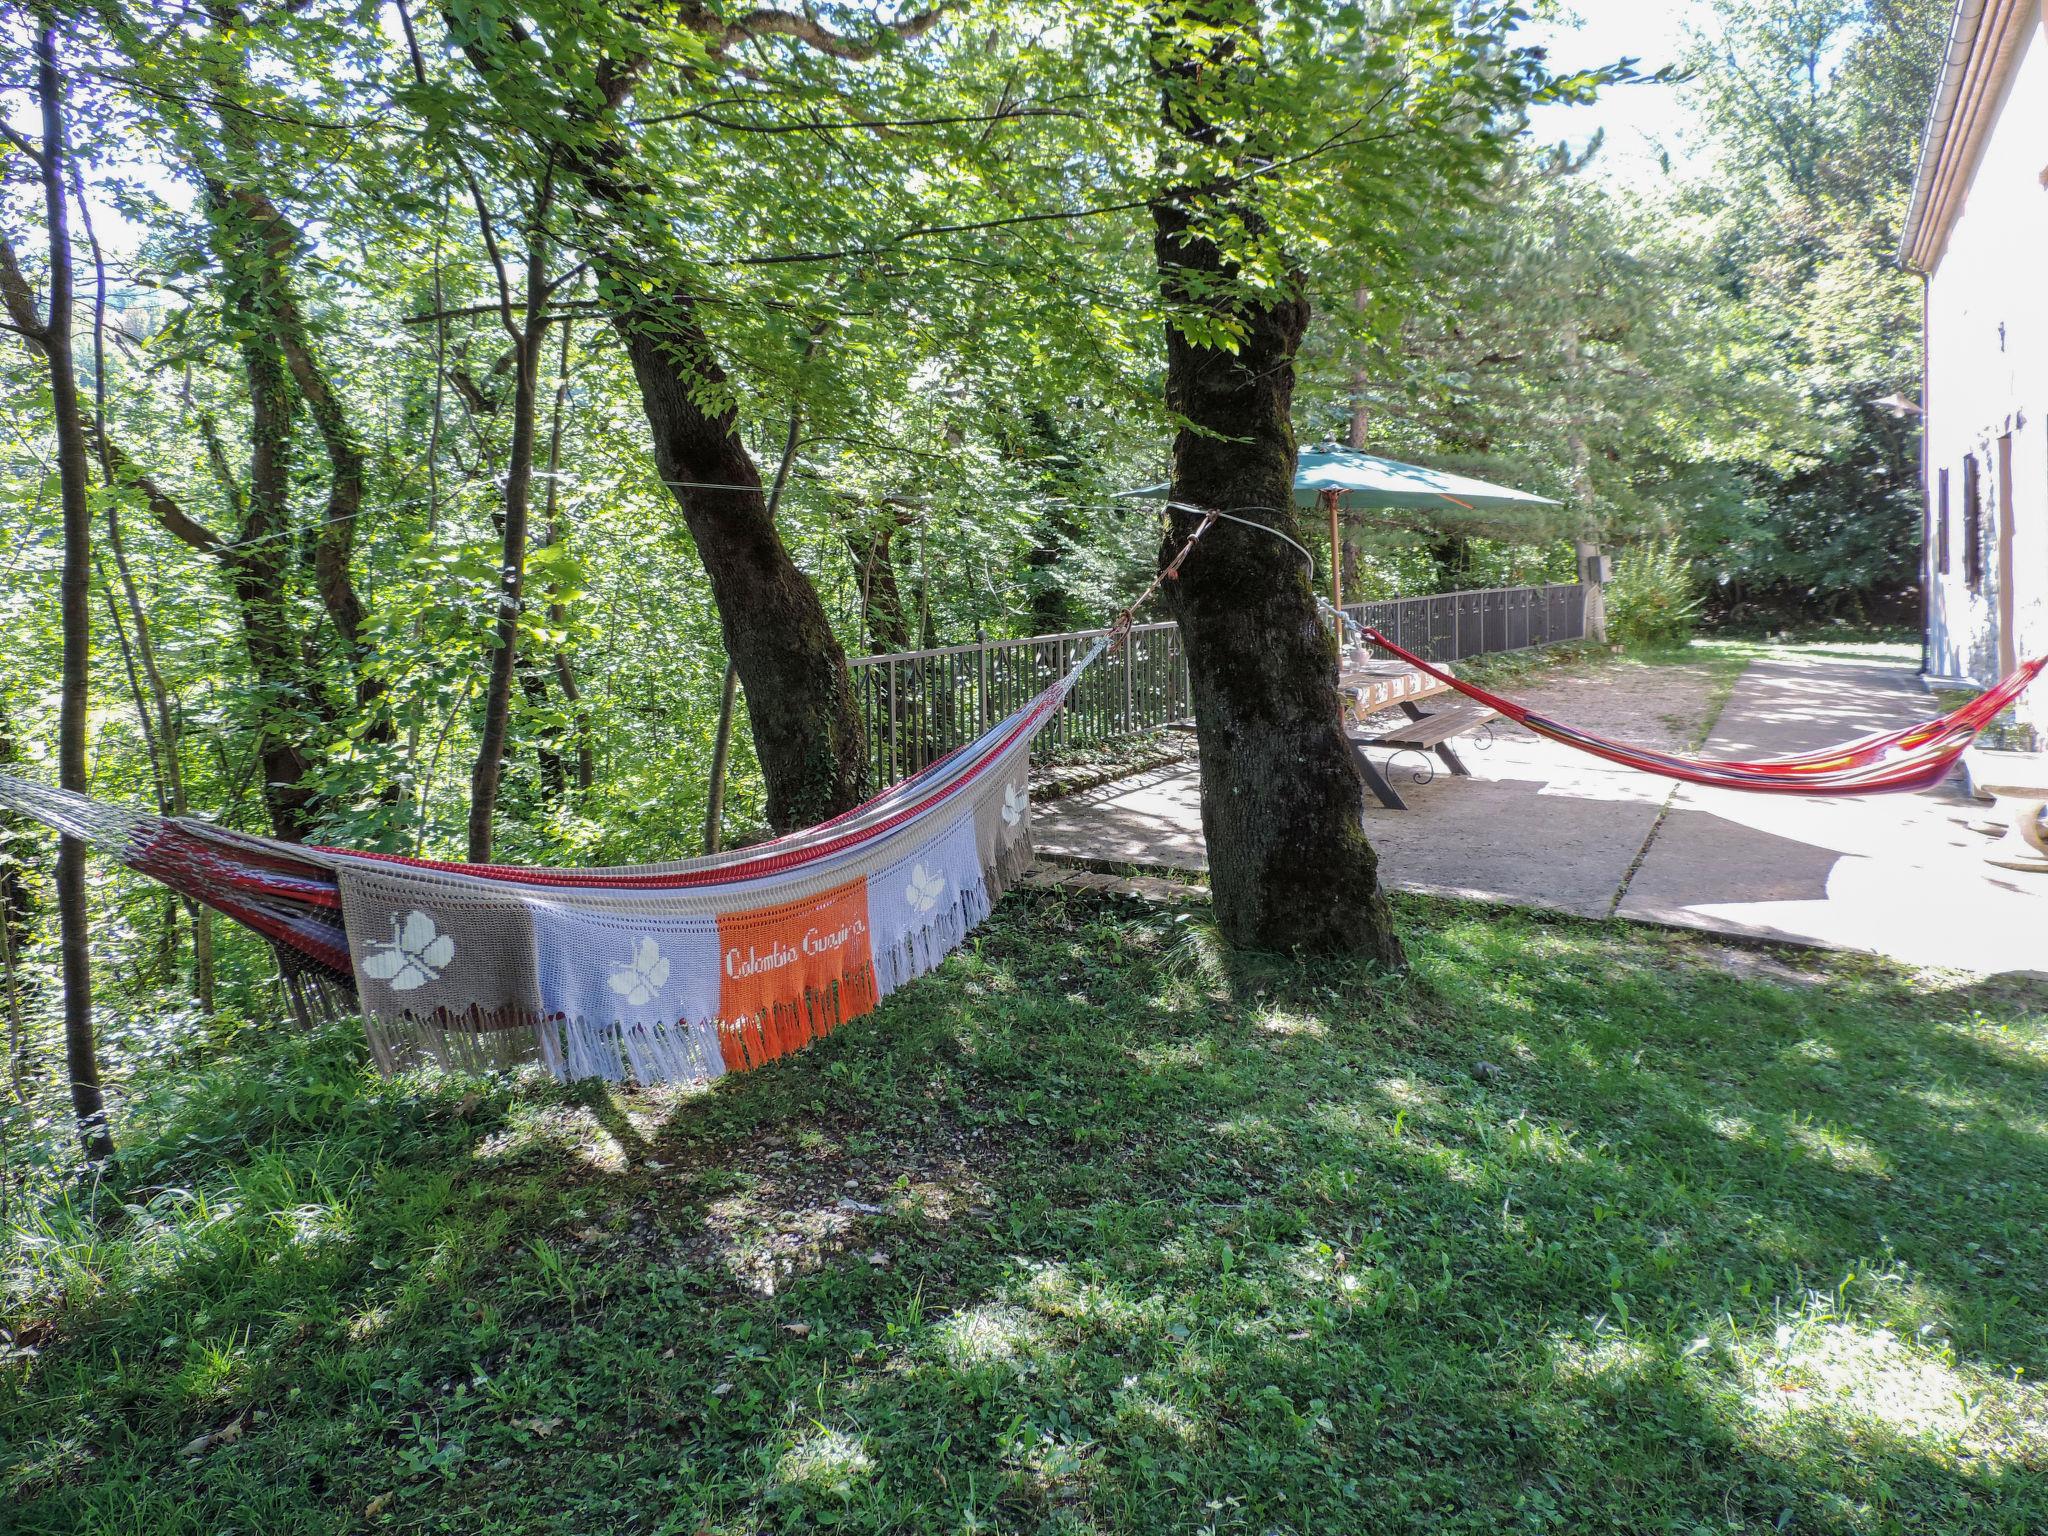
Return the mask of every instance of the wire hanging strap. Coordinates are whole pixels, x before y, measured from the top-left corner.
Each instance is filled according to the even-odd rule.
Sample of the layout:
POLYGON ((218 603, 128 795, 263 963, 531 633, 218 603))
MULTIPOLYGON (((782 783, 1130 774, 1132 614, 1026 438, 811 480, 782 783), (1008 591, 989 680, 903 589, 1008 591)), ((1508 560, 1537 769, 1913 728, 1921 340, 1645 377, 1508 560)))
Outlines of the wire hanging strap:
POLYGON ((1181 568, 1197 542, 1223 514, 1214 510, 1190 507, 1171 502, 1168 508, 1203 514, 1203 520, 1186 538, 1170 560, 1123 610, 1119 612, 1106 631, 1105 639, 1110 647, 1122 645, 1132 629, 1136 612, 1159 591, 1165 582, 1178 579, 1181 568))

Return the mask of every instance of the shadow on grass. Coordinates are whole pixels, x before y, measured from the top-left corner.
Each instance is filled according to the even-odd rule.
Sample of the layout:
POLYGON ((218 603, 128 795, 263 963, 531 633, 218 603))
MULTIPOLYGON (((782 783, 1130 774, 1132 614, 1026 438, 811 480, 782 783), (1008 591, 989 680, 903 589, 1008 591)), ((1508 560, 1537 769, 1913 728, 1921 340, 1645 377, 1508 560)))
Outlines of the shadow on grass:
POLYGON ((174 1170, 194 1188, 230 1188, 252 1142, 288 1176, 216 1223, 225 1236, 81 1294, 53 1340, 0 1390, 7 1481, 25 1529, 509 1530, 1212 1530, 2033 1531, 2048 1523, 2041 1372, 2048 1371, 2048 1135, 2042 991, 2009 982, 1928 992, 1871 963, 1794 958, 1733 975, 1720 948, 1661 933, 1408 900, 1412 978, 1225 954, 1198 920, 1072 897, 1016 900, 969 951, 859 1025, 785 1063, 696 1096, 619 1098, 584 1086, 369 1088, 351 1062, 346 1098, 244 1138, 194 1105, 174 1170), (233 1436, 181 1458, 193 1436, 239 1423, 233 1436))

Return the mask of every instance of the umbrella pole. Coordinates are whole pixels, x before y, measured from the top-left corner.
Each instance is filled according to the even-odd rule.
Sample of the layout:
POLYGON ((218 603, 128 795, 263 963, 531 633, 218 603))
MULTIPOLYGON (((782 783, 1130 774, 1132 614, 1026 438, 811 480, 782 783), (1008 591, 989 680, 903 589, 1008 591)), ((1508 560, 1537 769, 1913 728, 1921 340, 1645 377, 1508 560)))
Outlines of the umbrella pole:
POLYGON ((1331 557, 1331 580, 1332 602, 1340 649, 1343 641, 1342 551, 1340 529, 1339 493, 1334 489, 1327 489, 1322 492, 1328 514, 1331 557))

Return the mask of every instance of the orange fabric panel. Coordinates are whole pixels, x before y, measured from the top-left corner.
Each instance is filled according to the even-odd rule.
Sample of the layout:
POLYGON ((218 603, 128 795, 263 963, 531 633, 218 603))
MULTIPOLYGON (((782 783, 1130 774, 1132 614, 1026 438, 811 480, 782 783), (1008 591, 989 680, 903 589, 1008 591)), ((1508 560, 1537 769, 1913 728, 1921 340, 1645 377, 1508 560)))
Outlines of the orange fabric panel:
POLYGON ((722 1051, 728 1070, 743 1070, 795 1050, 819 1034, 872 1010, 875 1004, 866 878, 860 877, 806 900, 721 915, 718 920, 721 958, 720 1005, 722 1051))

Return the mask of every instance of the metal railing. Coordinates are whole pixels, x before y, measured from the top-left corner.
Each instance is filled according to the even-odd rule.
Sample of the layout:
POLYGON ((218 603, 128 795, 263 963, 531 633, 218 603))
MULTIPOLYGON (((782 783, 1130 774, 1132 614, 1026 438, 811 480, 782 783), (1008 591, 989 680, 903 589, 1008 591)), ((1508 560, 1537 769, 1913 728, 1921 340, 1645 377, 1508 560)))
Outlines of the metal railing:
MULTIPOLYGON (((1088 630, 850 658, 851 679, 868 738, 871 780, 877 789, 909 776, 1006 716, 1068 671, 1105 630, 1088 630)), ((1345 605, 1347 618, 1378 628, 1401 646, 1437 663, 1583 638, 1584 589, 1572 584, 1460 592, 1345 605)), ((1050 756, 1187 721, 1192 713, 1190 687, 1177 626, 1172 621, 1134 625, 1128 644, 1084 673, 1066 707, 1033 745, 1035 755, 1050 756)))
POLYGON ((1524 649, 1584 638, 1585 589, 1581 583, 1475 590, 1344 605, 1344 613, 1354 622, 1375 627, 1403 648, 1432 662, 1449 663, 1476 656, 1524 649))

